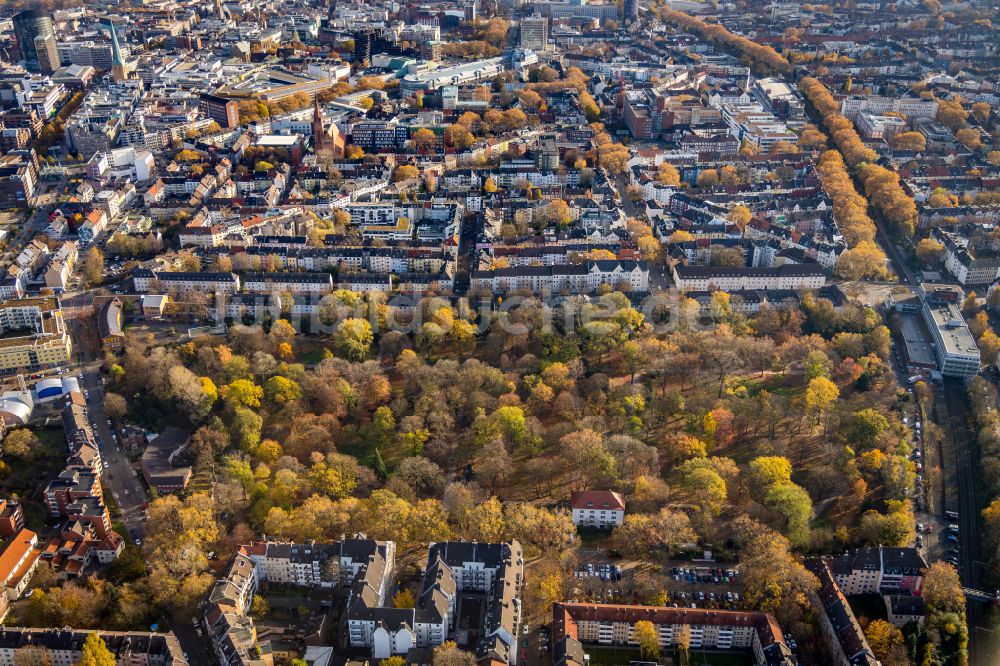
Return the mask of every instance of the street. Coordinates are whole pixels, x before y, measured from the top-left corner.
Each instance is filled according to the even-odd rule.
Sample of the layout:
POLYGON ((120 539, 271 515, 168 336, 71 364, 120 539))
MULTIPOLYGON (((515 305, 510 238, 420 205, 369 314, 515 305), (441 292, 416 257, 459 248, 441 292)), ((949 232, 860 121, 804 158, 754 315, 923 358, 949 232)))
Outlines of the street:
POLYGON ((119 435, 110 424, 104 409, 104 389, 100 372, 101 356, 100 344, 91 307, 80 307, 70 311, 68 323, 79 363, 78 373, 82 375, 80 386, 85 392, 88 409, 94 428, 94 432, 105 466, 102 478, 102 485, 106 494, 110 494, 119 508, 128 533, 121 535, 131 544, 144 537, 143 524, 146 500, 145 489, 139 477, 138 465, 132 463, 112 435, 119 435))

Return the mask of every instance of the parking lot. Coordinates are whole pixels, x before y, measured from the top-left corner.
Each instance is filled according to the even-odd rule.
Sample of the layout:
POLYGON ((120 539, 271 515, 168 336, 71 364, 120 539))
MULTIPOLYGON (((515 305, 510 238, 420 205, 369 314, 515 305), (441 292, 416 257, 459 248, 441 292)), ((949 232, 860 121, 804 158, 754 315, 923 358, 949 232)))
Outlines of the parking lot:
POLYGON ((671 561, 661 567, 651 567, 634 563, 589 562, 580 564, 574 571, 572 595, 576 600, 591 600, 606 603, 631 603, 684 607, 728 609, 741 609, 743 602, 743 587, 739 571, 731 565, 722 566, 714 562, 671 561))

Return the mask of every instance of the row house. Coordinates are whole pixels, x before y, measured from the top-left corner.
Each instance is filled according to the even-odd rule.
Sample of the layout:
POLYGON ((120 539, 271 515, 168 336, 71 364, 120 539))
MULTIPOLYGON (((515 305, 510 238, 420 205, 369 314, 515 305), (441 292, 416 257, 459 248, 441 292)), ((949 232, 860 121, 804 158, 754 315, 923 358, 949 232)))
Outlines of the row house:
POLYGON ((507 293, 519 291, 529 291, 533 293, 568 291, 572 293, 594 293, 602 285, 608 285, 612 288, 641 293, 649 290, 649 278, 648 267, 644 261, 597 260, 580 264, 549 266, 524 266, 473 272, 471 279, 471 290, 476 294, 507 293))
POLYGON ((807 559, 806 565, 816 576, 820 582, 817 598, 819 609, 818 617, 822 636, 827 648, 827 654, 834 658, 832 663, 838 666, 879 666, 880 662, 876 658, 858 621, 844 593, 836 580, 829 562, 822 558, 807 559))
POLYGON ((83 658, 83 648, 89 634, 97 633, 120 666, 186 666, 188 662, 174 633, 123 632, 61 628, 38 629, 0 626, 0 664, 6 666, 16 663, 20 654, 26 649, 37 648, 43 650, 46 659, 56 666, 64 666, 80 663, 83 658))
POLYGON ((240 290, 240 277, 233 273, 219 272, 185 272, 155 271, 140 268, 133 271, 132 277, 135 291, 141 293, 150 293, 152 285, 158 285, 158 291, 195 292, 233 294, 240 290))
POLYGON ((294 294, 319 293, 327 293, 333 290, 333 279, 330 273, 288 272, 281 273, 273 272, 249 272, 243 274, 240 280, 242 291, 252 293, 290 292, 294 294))
POLYGON ((643 620, 653 624, 659 645, 663 648, 675 649, 684 641, 690 649, 736 650, 752 652, 755 664, 762 666, 793 666, 796 662, 781 629, 773 615, 766 612, 654 607, 616 604, 564 603, 553 603, 553 640, 557 645, 566 641, 574 641, 584 645, 615 646, 638 646, 636 624, 643 620))
POLYGON ((819 264, 785 264, 775 267, 723 267, 674 265, 673 270, 673 277, 676 288, 681 292, 722 290, 728 291, 778 289, 785 290, 818 289, 824 286, 826 278, 825 273, 819 264))

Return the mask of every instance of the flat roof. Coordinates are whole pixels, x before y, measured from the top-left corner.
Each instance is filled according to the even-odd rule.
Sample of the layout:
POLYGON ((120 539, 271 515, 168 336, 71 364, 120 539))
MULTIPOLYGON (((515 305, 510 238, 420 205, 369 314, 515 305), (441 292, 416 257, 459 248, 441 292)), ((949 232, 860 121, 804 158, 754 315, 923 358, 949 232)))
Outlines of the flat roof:
POLYGON ((938 330, 938 334, 948 354, 979 357, 980 353, 972 334, 964 320, 957 305, 950 303, 935 305, 925 302, 925 307, 938 330))
POLYGON ((903 337, 908 360, 912 363, 921 365, 936 366, 937 360, 931 345, 930 335, 922 318, 916 313, 900 313, 900 332, 903 337))
POLYGON ((261 136, 257 141, 256 145, 261 146, 271 146, 292 147, 302 136, 297 134, 289 135, 272 135, 274 134, 261 136))

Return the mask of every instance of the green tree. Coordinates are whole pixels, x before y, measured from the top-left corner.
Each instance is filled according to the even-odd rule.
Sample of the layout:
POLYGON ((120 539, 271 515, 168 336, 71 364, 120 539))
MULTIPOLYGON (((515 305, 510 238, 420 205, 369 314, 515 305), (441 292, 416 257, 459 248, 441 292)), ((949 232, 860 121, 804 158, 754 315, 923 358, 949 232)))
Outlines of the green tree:
POLYGON ((805 489, 793 483, 780 483, 771 487, 765 498, 765 506, 781 514, 785 519, 785 534, 793 545, 801 547, 808 543, 813 508, 811 498, 805 489))
POLYGON ((388 472, 386 466, 379 449, 376 447, 374 454, 374 467, 376 472, 380 478, 384 479, 388 477, 388 472))
POLYGON ((259 443, 263 424, 262 418, 250 409, 239 407, 234 412, 230 430, 232 443, 243 451, 253 451, 259 443))

